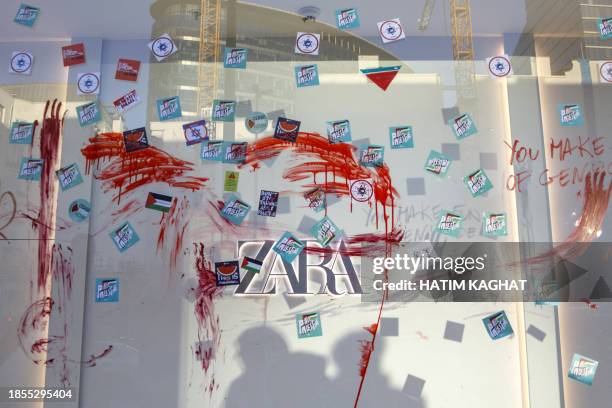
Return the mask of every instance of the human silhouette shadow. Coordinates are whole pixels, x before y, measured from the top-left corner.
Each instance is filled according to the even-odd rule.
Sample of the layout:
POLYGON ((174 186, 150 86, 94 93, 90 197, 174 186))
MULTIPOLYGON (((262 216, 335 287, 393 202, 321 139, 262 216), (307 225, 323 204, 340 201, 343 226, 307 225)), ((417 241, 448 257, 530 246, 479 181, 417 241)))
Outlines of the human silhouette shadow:
POLYGON ((226 400, 225 408, 256 408, 295 407, 299 408, 326 407, 332 407, 326 401, 330 396, 330 384, 325 374, 326 360, 319 356, 301 352, 293 353, 289 352, 286 342, 277 331, 264 326, 249 329, 242 333, 237 340, 239 351, 239 355, 243 365, 243 372, 231 385, 226 400))
MULTIPOLYGON (((359 400, 358 408, 392 408, 396 407, 407 408, 425 408, 425 405, 420 397, 415 397, 390 386, 388 378, 383 372, 380 363, 384 347, 384 338, 377 337, 374 350, 371 355, 370 362, 359 400)), ((338 369, 338 373, 332 381, 332 386, 337 407, 353 407, 361 378, 359 374, 360 370, 359 363, 361 358, 360 341, 372 339, 369 333, 355 331, 341 338, 335 345, 333 349, 333 357, 338 369)))

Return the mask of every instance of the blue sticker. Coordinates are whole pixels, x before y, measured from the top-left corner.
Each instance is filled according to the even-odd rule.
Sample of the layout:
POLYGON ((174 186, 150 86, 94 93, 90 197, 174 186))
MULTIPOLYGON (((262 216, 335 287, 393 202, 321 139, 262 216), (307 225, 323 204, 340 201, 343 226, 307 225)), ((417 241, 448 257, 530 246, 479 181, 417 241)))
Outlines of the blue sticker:
POLYGON ((336 22, 338 29, 342 30, 358 28, 360 25, 360 21, 358 13, 355 8, 349 8, 345 9, 339 9, 335 11, 336 15, 336 22))
POLYGON ((222 163, 243 163, 246 159, 248 144, 248 142, 223 142, 223 156, 222 163))
POLYGON ((583 126, 583 116, 581 110, 580 105, 574 104, 559 104, 558 106, 559 118, 561 126, 583 126))
POLYGON ((92 125, 101 121, 102 120, 101 111, 97 102, 94 101, 77 107, 77 114, 79 123, 81 127, 92 125))
POLYGON ((18 179, 34 181, 40 180, 44 163, 44 159, 35 159, 28 157, 26 157, 21 159, 19 170, 18 179))
POLYGON ((215 263, 215 267, 216 281, 217 286, 221 286, 236 285, 240 284, 239 261, 227 261, 225 262, 219 262, 215 263))
POLYGON ((112 231, 109 235, 113 241, 115 245, 120 252, 123 252, 127 250, 139 241, 139 237, 136 232, 132 227, 129 222, 125 222, 118 228, 112 231))
POLYGON ((66 191, 82 183, 83 181, 81 174, 78 167, 76 163, 71 165, 67 166, 56 171, 60 186, 62 191, 66 191))
POLYGON ((180 98, 177 96, 173 97, 161 99, 157 101, 157 107, 159 119, 161 121, 165 121, 180 118, 182 114, 180 103, 180 98))
POLYGON ((602 19, 599 19, 597 24, 599 29, 600 39, 604 40, 612 38, 612 17, 608 18, 602 19))
POLYGON ((483 215, 483 228, 482 232, 484 236, 492 237, 505 236, 507 235, 507 217, 505 213, 493 213, 485 212, 483 215))
POLYGON ((25 4, 21 4, 14 19, 15 23, 26 26, 31 27, 35 24, 40 13, 40 9, 36 7, 30 6, 25 4))
POLYGON ((411 126, 400 126, 396 127, 390 127, 389 129, 390 141, 391 149, 412 148, 414 147, 413 131, 411 126))
POLYGON ((312 86, 318 86, 319 84, 318 68, 317 65, 304 65, 295 67, 295 72, 296 84, 298 88, 312 86))
POLYGON ((483 320, 484 325, 491 339, 496 340, 513 334, 513 330, 507 317, 505 311, 501 311, 485 318, 483 320))
POLYGON ((109 278, 107 279, 96 279, 96 295, 95 302, 119 302, 119 278, 109 278))
POLYGON ((439 233, 457 238, 460 234, 464 217, 456 213, 446 210, 442 210, 439 214, 439 220, 436 226, 436 229, 439 233))
POLYGON ((202 160, 211 161, 222 161, 224 156, 223 157, 224 149, 224 141, 204 141, 201 145, 201 151, 200 156, 202 160))
POLYGON ((483 170, 479 169, 473 173, 465 176, 463 180, 473 197, 477 197, 485 193, 493 188, 493 186, 489 178, 483 170))
POLYGON ((323 189, 318 187, 304 193, 304 198, 308 201, 308 206, 316 212, 322 212, 326 207, 326 197, 325 193, 323 189))
POLYGON ((89 217, 91 210, 91 204, 87 200, 81 199, 77 199, 70 204, 68 208, 68 214, 71 219, 76 222, 81 222, 85 220, 89 217))
POLYGON ((587 385, 591 386, 593 382, 596 372, 598 365, 598 361, 585 357, 579 354, 574 354, 569 368, 568 377, 575 380, 587 385))
POLYGON ((291 263, 302 251, 305 247, 305 244, 294 236, 289 232, 285 232, 272 248, 285 262, 291 263))
POLYGON ((234 224, 239 225, 243 222, 251 208, 251 206, 237 198, 236 196, 232 195, 225 201, 224 206, 221 211, 221 216, 234 224))
POLYGON ((34 123, 18 122, 14 122, 11 128, 9 138, 9 142, 12 144, 32 144, 34 128, 34 123))
POLYGON ((212 121, 230 122, 234 121, 236 106, 236 101, 213 100, 212 121))
POLYGON ((455 136, 458 140, 461 140, 477 133, 477 129, 474 122, 469 114, 463 114, 450 120, 449 123, 452 129, 455 136))
POLYGON ((183 125, 183 130, 184 136, 186 140, 186 145, 188 146, 202 142, 208 140, 208 132, 205 119, 189 123, 183 125))
POLYGON ((328 139, 330 143, 349 142, 353 139, 352 138, 350 124, 348 120, 341 120, 337 121, 327 122, 327 133, 328 139))
POLYGON ((424 167, 425 171, 429 173, 442 178, 446 176, 448 172, 451 162, 450 158, 439 152, 432 150, 429 155, 427 159, 424 167))
POLYGON ((230 68, 245 69, 246 67, 248 50, 243 48, 227 48, 226 46, 224 53, 224 68, 230 68))
POLYGON ((384 161, 384 147, 377 145, 364 145, 361 147, 360 158, 360 164, 366 167, 371 167, 382 166, 384 161))
POLYGON ((333 223, 329 217, 326 216, 318 222, 311 228, 310 233, 322 247, 325 247, 339 235, 340 231, 338 227, 333 223))
POLYGON ((275 128, 274 137, 278 139, 290 142, 296 142, 297 138, 299 134, 299 130, 301 123, 300 121, 290 119, 282 117, 278 117, 277 122, 275 128))
POLYGON ((304 313, 296 314, 296 326, 297 330, 298 338, 304 338, 317 337, 322 336, 322 328, 321 321, 319 313, 313 312, 315 313, 304 313))

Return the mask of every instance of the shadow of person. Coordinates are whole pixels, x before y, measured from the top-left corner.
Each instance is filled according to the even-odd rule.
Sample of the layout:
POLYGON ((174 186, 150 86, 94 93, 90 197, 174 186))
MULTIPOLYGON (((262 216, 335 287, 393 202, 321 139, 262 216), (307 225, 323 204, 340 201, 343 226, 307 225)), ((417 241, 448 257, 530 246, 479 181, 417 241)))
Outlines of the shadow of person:
MULTIPOLYGON (((332 387, 337 407, 353 407, 361 378, 359 374, 360 370, 361 351, 360 350, 361 340, 370 340, 370 334, 356 331, 341 338, 335 345, 333 349, 333 357, 338 370, 337 374, 332 381, 332 387)), ((425 408, 424 404, 419 396, 415 397, 401 391, 390 386, 388 378, 383 372, 380 364, 383 353, 383 338, 377 337, 375 347, 370 358, 370 362, 359 400, 358 408, 378 408, 382 407, 389 408, 395 407, 408 408, 425 408)), ((395 375, 407 376, 404 370, 400 368, 395 375)))
POLYGON ((259 408, 294 407, 302 408, 325 407, 328 396, 331 390, 329 382, 325 374, 325 359, 317 355, 300 352, 291 353, 285 341, 279 333, 270 328, 262 326, 249 329, 242 333, 237 340, 238 353, 243 366, 242 374, 231 384, 226 399, 225 408, 259 408))

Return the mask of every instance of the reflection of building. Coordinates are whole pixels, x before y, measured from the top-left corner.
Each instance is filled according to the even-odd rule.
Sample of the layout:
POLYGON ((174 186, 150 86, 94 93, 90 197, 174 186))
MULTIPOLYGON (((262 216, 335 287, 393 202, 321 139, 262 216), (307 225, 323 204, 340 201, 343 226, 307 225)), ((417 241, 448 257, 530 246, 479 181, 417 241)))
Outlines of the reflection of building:
MULTIPOLYGON (((303 22, 300 16, 269 8, 230 1, 222 1, 221 20, 220 59, 223 59, 223 46, 235 40, 235 47, 248 49, 248 63, 283 61, 301 61, 316 62, 312 57, 302 56, 294 53, 295 34, 300 31, 321 33, 320 53, 316 61, 336 60, 354 61, 356 70, 359 55, 376 56, 381 60, 398 60, 392 55, 370 43, 348 33, 318 22, 303 22), (235 16, 235 24, 228 24, 228 16, 235 16), (234 10, 227 9, 235 6, 234 10)), ((151 14, 155 21, 153 28, 152 38, 168 32, 179 48, 177 53, 160 63, 153 60, 150 68, 149 119, 156 120, 155 102, 159 98, 180 95, 184 121, 202 116, 202 112, 198 112, 198 86, 200 23, 200 0, 158 0, 151 6, 151 14)), ((256 109, 264 111, 284 110, 291 112, 295 87, 292 64, 266 64, 266 70, 258 70, 256 66, 247 64, 247 70, 235 71, 236 81, 230 80, 222 68, 218 70, 217 98, 256 101, 256 109), (237 83, 235 93, 229 91, 228 83, 237 83)))

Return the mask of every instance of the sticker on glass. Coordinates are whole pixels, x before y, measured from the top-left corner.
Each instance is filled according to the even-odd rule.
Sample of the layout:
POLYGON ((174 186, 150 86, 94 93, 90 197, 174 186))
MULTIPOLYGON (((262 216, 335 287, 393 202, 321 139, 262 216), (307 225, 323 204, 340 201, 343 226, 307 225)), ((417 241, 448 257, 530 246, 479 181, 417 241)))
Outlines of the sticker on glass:
POLYGON ((224 57, 224 68, 230 68, 245 69, 247 61, 247 49, 241 48, 225 48, 224 57))
POLYGON ((18 24, 26 26, 31 27, 35 24, 40 13, 40 9, 36 7, 30 6, 25 4, 21 4, 14 18, 14 22, 18 24))
POLYGON ((390 141, 391 149, 414 148, 413 131, 411 126, 401 126, 397 127, 393 127, 389 128, 390 141))
POLYGON ((34 124, 25 122, 14 122, 11 127, 9 138, 9 144, 32 144, 33 138, 34 128, 34 124))
POLYGON ((100 72, 91 72, 89 73, 79 73, 77 81, 77 95, 99 95, 100 91, 100 72))
POLYGON ((371 179, 356 179, 349 181, 350 187, 350 194, 352 199, 359 202, 365 202, 369 201, 372 197, 374 192, 373 184, 371 179))
POLYGON ((290 142, 296 142, 298 135, 301 122, 299 121, 289 119, 282 117, 278 117, 276 125, 274 135, 275 138, 290 142))
POLYGON ((352 139, 350 124, 348 120, 340 120, 338 121, 327 122, 327 134, 329 142, 331 143, 350 142, 352 139))
POLYGON ((126 59, 124 58, 120 58, 117 64, 115 76, 115 79, 120 80, 136 82, 138 78, 141 62, 137 60, 126 59))
POLYGON ((305 65, 295 67, 295 72, 296 84, 298 88, 304 87, 315 86, 319 85, 318 69, 317 65, 305 65))
POLYGON ((160 121, 164 121, 181 118, 182 114, 180 103, 180 100, 178 96, 157 100, 157 107, 159 119, 160 121))
POLYGON ((460 140, 477 133, 477 129, 474 122, 469 114, 463 114, 450 120, 449 124, 452 128, 454 134, 457 139, 460 140))
POLYGON ((511 76, 513 72, 511 64, 508 55, 500 55, 492 57, 486 59, 487 67, 490 75, 494 78, 502 78, 511 76))
POLYGON ((231 196, 225 201, 224 206, 221 211, 221 216, 234 224, 239 225, 243 222, 251 208, 251 206, 234 196, 231 196))
POLYGON ((384 44, 389 43, 404 39, 405 37, 405 33, 399 18, 392 19, 383 21, 377 23, 379 34, 384 44))
POLYGON ((96 279, 96 295, 95 302, 119 302, 119 278, 109 278, 107 279, 96 279))
POLYGON ((268 118, 266 114, 261 112, 251 112, 246 116, 245 121, 245 127, 250 133, 257 134, 261 133, 267 129, 268 125, 268 118))
POLYGON ((505 311, 499 312, 484 318, 483 321, 485 327, 491 339, 496 340, 513 334, 513 330, 510 323, 505 311))
POLYGON ((32 71, 33 61, 33 54, 26 52, 21 52, 17 51, 12 53, 12 55, 9 68, 9 72, 15 74, 30 75, 32 71))
POLYGON ((81 174, 78 167, 76 163, 60 169, 56 171, 56 175, 58 178, 60 186, 62 191, 66 191, 82 183, 83 181, 81 174))
POLYGON ((357 10, 354 8, 349 8, 345 9, 339 9, 335 11, 336 15, 336 22, 338 29, 343 30, 358 28, 360 24, 359 16, 357 10))
POLYGON ((86 60, 85 48, 83 43, 79 43, 62 47, 62 54, 63 64, 65 68, 70 66, 84 64, 86 60))
POLYGON ((203 141, 202 144, 201 152, 200 156, 202 160, 213 161, 222 161, 223 157, 224 145, 223 141, 203 141))
POLYGON ((277 207, 278 205, 279 193, 273 191, 261 190, 260 194, 259 205, 257 214, 261 216, 274 217, 276 216, 277 207))
POLYGON ((304 197, 308 204, 309 208, 313 209, 316 212, 320 212, 324 210, 326 206, 326 197, 325 193, 322 188, 318 187, 304 193, 304 197))
POLYGON ((320 34, 303 32, 298 32, 296 36, 295 53, 301 54, 312 55, 319 55, 320 34))
POLYGON ((163 60, 173 54, 177 52, 177 48, 170 35, 166 33, 150 42, 149 47, 158 62, 163 60))
POLYGON ((248 142, 224 142, 223 147, 224 145, 223 162, 226 163, 243 163, 246 159, 248 146, 248 142))
POLYGON ((559 104, 558 106, 559 118, 561 126, 581 126, 583 123, 583 114, 582 116, 580 105, 576 104, 559 104))
POLYGON ((302 251, 305 247, 305 244, 294 236, 289 232, 285 232, 272 248, 285 262, 291 263, 302 251))
POLYGON ((91 210, 91 204, 87 200, 81 199, 77 199, 70 204, 68 208, 68 214, 71 220, 77 222, 81 222, 89 218, 91 210))
POLYGON ((322 328, 321 321, 319 313, 304 313, 296 314, 296 323, 298 338, 304 338, 317 337, 322 336, 322 328))
POLYGON ((360 158, 360 164, 366 167, 371 167, 382 166, 384 161, 384 147, 376 145, 365 145, 361 147, 360 158))
POLYGON ((460 233, 464 217, 451 211, 445 210, 440 211, 440 217, 438 222, 436 226, 436 230, 442 234, 447 235, 454 237, 458 237, 460 233))
POLYGON ((136 90, 132 89, 122 96, 114 101, 113 104, 118 114, 122 114, 136 105, 141 102, 141 98, 137 95, 136 90))
POLYGON ((141 127, 143 128, 139 128, 123 132, 123 137, 124 145, 126 153, 130 153, 145 149, 149 147, 148 136, 147 138, 146 127, 141 127))
POLYGON ((19 170, 18 179, 34 181, 40 180, 44 163, 44 159, 35 159, 27 157, 21 159, 19 170))
POLYGON ((236 285, 240 284, 240 280, 239 261, 226 261, 224 262, 216 262, 215 265, 216 282, 217 286, 223 286, 236 285))
POLYGON ((101 112, 98 103, 94 101, 77 107, 77 115, 79 123, 81 127, 89 126, 99 122, 102 120, 101 112))
POLYGON ((468 175, 463 178, 464 182, 468 188, 473 197, 477 197, 485 193, 493 188, 493 186, 489 178, 483 170, 479 169, 473 173, 468 175))
POLYGON ((485 212, 483 216, 483 232, 482 230, 484 236, 492 237, 505 236, 507 235, 507 217, 505 213, 493 213, 485 212))
POLYGON ((232 122, 234 121, 235 113, 236 103, 235 101, 213 100, 212 121, 232 122))
POLYGON ((310 230, 311 234, 322 247, 325 247, 339 235, 340 231, 338 227, 331 221, 331 219, 326 216, 315 224, 310 230))
POLYGON ((589 386, 593 384, 594 379, 598 365, 598 361, 589 358, 578 354, 574 354, 569 368, 568 377, 572 379, 580 382, 589 386))
POLYGON ((240 173, 236 171, 226 171, 225 173, 224 184, 224 191, 233 192, 237 192, 238 188, 239 177, 240 173))
POLYGON ((113 241, 115 245, 120 252, 124 252, 134 245, 139 241, 139 237, 129 222, 125 222, 118 228, 112 231, 109 235, 113 241))
POLYGON ((443 177, 447 175, 451 162, 449 158, 443 154, 436 151, 432 150, 429 155, 426 161, 424 168, 426 172, 433 174, 440 177, 443 177))

